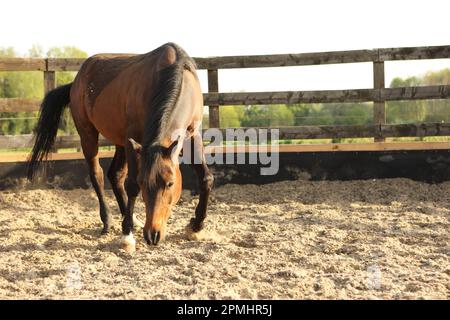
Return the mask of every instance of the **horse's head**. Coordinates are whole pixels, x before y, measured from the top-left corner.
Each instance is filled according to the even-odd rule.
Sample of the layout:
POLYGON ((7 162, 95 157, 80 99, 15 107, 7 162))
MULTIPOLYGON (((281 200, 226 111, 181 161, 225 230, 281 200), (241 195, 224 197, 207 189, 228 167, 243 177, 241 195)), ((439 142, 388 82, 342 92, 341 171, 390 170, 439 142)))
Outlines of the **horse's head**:
POLYGON ((140 186, 146 209, 146 220, 143 231, 146 243, 155 245, 164 238, 167 221, 170 215, 172 206, 177 203, 180 197, 182 188, 182 178, 178 161, 178 155, 180 151, 178 147, 178 140, 176 140, 167 147, 159 145, 153 145, 143 149, 141 145, 131 139, 129 140, 138 159, 139 167, 138 182, 140 186))

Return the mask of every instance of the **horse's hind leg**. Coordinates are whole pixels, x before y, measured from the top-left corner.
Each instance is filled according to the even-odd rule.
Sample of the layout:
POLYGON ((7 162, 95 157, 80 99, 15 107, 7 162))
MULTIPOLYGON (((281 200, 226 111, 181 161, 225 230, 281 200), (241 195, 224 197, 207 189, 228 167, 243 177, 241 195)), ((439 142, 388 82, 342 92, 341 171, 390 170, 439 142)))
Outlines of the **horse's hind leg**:
POLYGON ((109 211, 104 198, 104 178, 103 171, 99 163, 98 152, 98 132, 92 125, 85 126, 79 131, 83 153, 89 168, 89 173, 92 184, 99 200, 100 216, 103 223, 103 228, 101 233, 104 234, 108 233, 110 228, 111 222, 109 211))
POLYGON ((212 188, 214 179, 206 164, 205 156, 204 156, 202 139, 200 134, 196 134, 192 137, 191 162, 193 167, 198 178, 199 190, 199 201, 196 208, 195 213, 195 218, 191 219, 189 227, 194 233, 200 231, 203 227, 203 221, 205 220, 210 192, 212 188))
POLYGON ((107 174, 109 180, 115 196, 118 203, 119 207, 122 217, 125 216, 127 208, 127 197, 124 186, 125 181, 127 173, 127 167, 125 153, 125 147, 116 145, 115 153, 107 174))

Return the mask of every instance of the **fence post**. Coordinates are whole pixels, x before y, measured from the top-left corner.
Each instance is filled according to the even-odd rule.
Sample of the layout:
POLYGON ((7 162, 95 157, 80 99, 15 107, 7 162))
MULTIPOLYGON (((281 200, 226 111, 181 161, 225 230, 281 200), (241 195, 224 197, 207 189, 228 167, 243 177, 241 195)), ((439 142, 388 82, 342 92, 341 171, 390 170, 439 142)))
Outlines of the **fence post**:
POLYGON ((44 71, 44 93, 47 94, 47 93, 55 88, 56 88, 56 82, 55 71, 44 71))
MULTIPOLYGON (((56 78, 55 71, 48 71, 48 59, 46 59, 46 68, 44 72, 44 94, 46 95, 47 93, 55 88, 56 88, 56 78)), ((55 153, 57 152, 57 148, 55 146, 56 144, 52 146, 51 151, 51 152, 55 153)))
MULTIPOLYGON (((212 70, 208 70, 208 93, 217 93, 219 92, 218 83, 218 72, 217 68, 212 70)), ((218 105, 210 105, 209 108, 209 128, 220 128, 219 107, 218 105)))
MULTIPOLYGON (((373 61, 373 69, 374 89, 384 89, 385 87, 384 61, 373 61)), ((374 101, 373 118, 375 125, 382 125, 386 123, 386 108, 385 101, 382 101, 380 96, 377 101, 374 101)), ((382 137, 381 131, 380 130, 374 138, 374 142, 384 142, 386 138, 382 137)))

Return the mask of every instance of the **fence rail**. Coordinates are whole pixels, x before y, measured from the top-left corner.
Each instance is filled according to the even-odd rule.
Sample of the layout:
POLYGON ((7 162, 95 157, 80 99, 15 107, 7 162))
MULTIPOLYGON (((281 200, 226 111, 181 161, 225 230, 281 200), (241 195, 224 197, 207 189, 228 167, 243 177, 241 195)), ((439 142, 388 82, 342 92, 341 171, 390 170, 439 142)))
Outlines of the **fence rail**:
MULTIPOLYGON (((366 125, 332 125, 310 126, 283 127, 279 129, 279 139, 283 140, 302 139, 331 139, 354 138, 372 138, 401 137, 416 137, 439 136, 450 136, 450 123, 424 123, 420 124, 409 124, 391 125, 387 124, 379 125, 374 124, 366 125)), ((28 148, 33 146, 33 135, 29 134, 27 135, 0 135, 0 149, 17 148, 28 148)), ((59 148, 80 148, 81 146, 78 135, 67 135, 65 136, 56 136, 55 145, 59 148)), ((99 143, 100 146, 109 146, 112 144, 106 139, 100 136, 99 143)), ((270 128, 258 128, 255 130, 267 130, 268 138, 271 138, 270 132, 270 128)), ((235 136, 234 141, 243 141, 239 136, 235 136)), ((226 137, 225 129, 221 129, 223 137, 226 137)))
MULTIPOLYGON (((450 135, 450 123, 428 123, 392 125, 387 125, 385 101, 429 99, 448 99, 450 95, 450 85, 404 87, 400 88, 385 88, 384 62, 389 61, 450 58, 450 45, 441 46, 394 48, 310 53, 195 58, 198 68, 208 70, 208 92, 204 94, 205 105, 209 105, 209 121, 210 127, 220 128, 220 105, 276 104, 315 103, 374 102, 373 125, 339 126, 300 126, 289 128, 280 128, 280 139, 300 139, 373 137, 376 142, 382 142, 387 137, 417 137, 450 135), (261 68, 351 63, 373 62, 373 88, 363 89, 335 90, 221 93, 219 89, 219 70, 237 68, 261 68)), ((46 59, 20 58, 1 58, 0 63, 0 71, 41 71, 44 75, 44 93, 56 87, 55 72, 64 71, 78 71, 85 59, 70 59, 50 58, 46 59)), ((0 100, 0 112, 29 112, 39 110, 40 101, 31 99, 9 98, 0 100)), ((0 148, 30 147, 31 136, 0 136, 0 148)), ((79 147, 79 142, 77 136, 58 137, 56 148, 79 147)), ((109 145, 105 139, 102 145, 109 145)))
MULTIPOLYGON (((437 86, 425 86, 407 87, 376 89, 331 90, 315 91, 296 91, 274 92, 249 92, 227 93, 204 93, 204 99, 205 105, 213 105, 218 107, 221 105, 239 105, 262 104, 284 104, 307 103, 341 103, 356 102, 412 100, 435 99, 446 99, 450 98, 450 85, 439 85, 437 86)), ((0 112, 30 112, 39 110, 40 100, 32 99, 10 98, 0 98, 0 112)))
MULTIPOLYGON (((201 57, 194 58, 199 69, 211 70, 220 69, 243 68, 279 67, 288 66, 298 66, 347 63, 395 61, 402 60, 439 59, 450 58, 450 45, 443 46, 414 47, 392 48, 388 48, 365 50, 340 51, 309 53, 289 54, 260 55, 238 56, 210 57, 205 58, 201 57)), ((78 71, 81 65, 86 59, 73 58, 0 58, 0 71, 78 71)), ((133 54, 122 54, 125 56, 133 56, 133 54)))

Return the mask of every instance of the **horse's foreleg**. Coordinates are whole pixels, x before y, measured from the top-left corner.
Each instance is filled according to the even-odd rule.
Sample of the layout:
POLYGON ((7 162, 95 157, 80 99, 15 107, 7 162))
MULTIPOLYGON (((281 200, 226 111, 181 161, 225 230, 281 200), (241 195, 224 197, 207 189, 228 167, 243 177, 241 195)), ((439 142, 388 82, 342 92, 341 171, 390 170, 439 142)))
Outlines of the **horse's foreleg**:
POLYGON ((206 162, 204 154, 202 138, 199 133, 192 136, 191 153, 191 164, 194 169, 198 179, 199 189, 199 201, 196 208, 195 213, 195 218, 192 218, 190 222, 189 227, 193 232, 199 232, 203 227, 203 221, 205 220, 207 213, 207 209, 209 197, 213 184, 214 178, 206 164, 206 162))
MULTIPOLYGON (((125 182, 128 170, 125 148, 121 146, 116 146, 116 151, 107 174, 120 209, 121 214, 123 219, 125 217, 127 210, 127 206, 128 198, 127 193, 125 189, 125 182)), ((135 226, 143 227, 143 223, 133 216, 133 222, 135 226)))
POLYGON ((98 131, 91 127, 90 130, 85 130, 84 132, 80 132, 81 142, 83 153, 89 168, 89 173, 91 181, 98 198, 100 210, 100 216, 103 223, 103 228, 101 234, 105 234, 109 232, 111 221, 110 217, 109 210, 105 202, 104 195, 104 178, 103 171, 99 163, 98 152, 98 131))
POLYGON ((127 164, 128 164, 128 176, 125 184, 125 188, 127 195, 128 199, 126 212, 122 224, 123 244, 126 249, 134 250, 135 242, 132 232, 134 224, 134 218, 133 218, 135 202, 138 195, 140 191, 140 188, 137 182, 138 168, 138 160, 134 151, 132 147, 129 143, 126 143, 125 151, 127 164))

